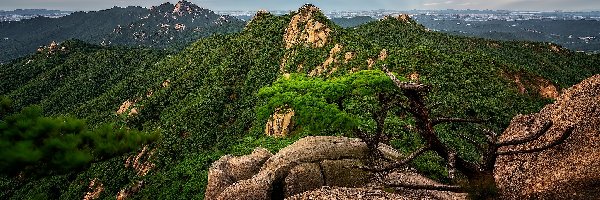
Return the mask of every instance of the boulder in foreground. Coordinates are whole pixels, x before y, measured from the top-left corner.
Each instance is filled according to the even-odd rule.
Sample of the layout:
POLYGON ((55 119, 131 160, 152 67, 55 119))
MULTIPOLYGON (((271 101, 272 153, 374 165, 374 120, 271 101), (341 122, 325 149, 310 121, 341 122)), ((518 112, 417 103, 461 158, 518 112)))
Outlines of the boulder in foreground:
POLYGON ((496 160, 494 175, 499 190, 506 199, 589 199, 594 197, 599 198, 600 190, 599 184, 600 180, 600 75, 596 75, 568 89, 559 97, 555 103, 547 106, 538 113, 530 115, 521 115, 515 117, 500 139, 506 141, 525 137, 530 133, 540 129, 544 123, 551 121, 553 125, 546 134, 534 141, 521 145, 504 147, 499 150, 519 151, 542 147, 558 140, 567 129, 573 128, 571 135, 561 144, 539 152, 502 156, 496 160))

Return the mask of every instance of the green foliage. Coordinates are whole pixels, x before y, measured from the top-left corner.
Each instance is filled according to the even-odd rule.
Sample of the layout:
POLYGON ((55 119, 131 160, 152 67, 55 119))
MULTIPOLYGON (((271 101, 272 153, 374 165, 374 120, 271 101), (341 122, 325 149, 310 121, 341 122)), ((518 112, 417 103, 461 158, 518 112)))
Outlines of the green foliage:
MULTIPOLYGON (((202 199, 210 164, 225 154, 241 155, 249 153, 256 147, 261 146, 275 152, 306 135, 353 135, 349 130, 357 129, 371 134, 376 127, 371 115, 381 107, 377 94, 386 94, 390 99, 405 100, 390 80, 378 69, 385 64, 402 79, 415 72, 420 75, 419 81, 434 86, 426 102, 431 105, 432 117, 454 117, 490 119, 484 127, 472 125, 446 125, 436 127, 442 141, 458 150, 461 157, 476 161, 479 155, 474 147, 452 133, 460 133, 481 139, 477 131, 485 127, 501 132, 515 114, 536 112, 550 100, 543 99, 533 90, 521 95, 513 81, 502 75, 517 72, 534 77, 541 76, 564 88, 600 72, 600 56, 568 52, 554 53, 544 43, 499 42, 499 48, 489 45, 495 41, 454 36, 428 31, 421 26, 391 19, 369 23, 352 29, 341 29, 317 13, 318 20, 334 30, 324 48, 312 48, 302 45, 285 50, 283 36, 292 15, 278 16, 263 14, 251 21, 241 33, 213 36, 199 40, 173 56, 153 50, 95 46, 76 41, 65 42, 68 51, 50 55, 41 53, 0 66, 0 95, 11 97, 16 110, 39 104, 47 117, 37 117, 52 122, 57 119, 79 122, 62 116, 74 116, 88 121, 83 127, 63 124, 54 128, 73 127, 72 132, 59 138, 80 138, 92 160, 88 168, 65 174, 53 174, 35 179, 0 178, 1 199, 47 196, 52 198, 75 199, 86 193, 88 181, 98 178, 106 187, 100 198, 112 198, 122 189, 144 180, 144 185, 131 199, 202 199), (123 165, 124 158, 134 153, 121 156, 102 156, 97 153, 124 152, 109 146, 99 145, 118 138, 123 126, 159 132, 162 139, 150 146, 155 154, 148 160, 156 166, 143 178, 123 165), (296 125, 291 138, 277 139, 263 136, 264 124, 278 107, 294 108, 296 125), (342 46, 341 52, 324 72, 311 78, 305 75, 324 62, 336 43, 342 46), (115 111, 127 100, 134 101, 138 115, 116 115, 115 111), (109 135, 94 139, 88 135, 102 130, 109 135), (384 48, 389 56, 384 61, 377 58, 384 48), (345 63, 343 55, 351 51, 356 55, 345 63), (377 60, 373 66, 367 66, 367 59, 377 60), (281 73, 292 73, 288 80, 281 73), (285 57, 283 72, 279 69, 285 57), (113 124, 111 129, 102 124, 113 124)), ((406 128, 415 124, 413 119, 392 109, 385 123, 385 131, 393 136, 390 140, 391 145, 407 155, 424 144, 419 136, 406 128)), ((438 180, 447 181, 445 164, 439 156, 429 153, 415 160, 411 165, 423 173, 438 180)), ((116 145, 129 148, 126 143, 140 141, 132 138, 116 145)), ((55 160, 52 155, 44 158, 47 166, 55 160)), ((59 148, 68 149, 70 143, 58 143, 59 148)), ((12 104, 0 99, 0 106, 12 104)))
POLYGON ((4 118, 7 115, 12 112, 13 103, 11 99, 7 97, 3 96, 0 96, 0 119, 4 118))
POLYGON ((0 94, 11 97, 16 111, 31 105, 38 104, 44 108, 45 114, 49 115, 70 114, 96 122, 108 122, 106 115, 113 115, 120 105, 111 105, 117 103, 122 103, 133 95, 147 94, 147 78, 141 74, 146 71, 152 69, 165 53, 146 49, 141 49, 102 47, 86 44, 80 41, 74 40, 60 44, 68 50, 49 55, 42 53, 34 55, 27 59, 2 66, 0 70, 0 94), (93 102, 97 97, 102 97, 98 103, 103 103, 98 105, 93 102))
POLYGON ((18 22, 0 23, 0 36, 7 39, 0 43, 0 63, 7 62, 31 53, 40 46, 47 45, 53 41, 60 42, 73 39, 81 40, 92 44, 117 45, 136 47, 142 46, 158 49, 166 49, 181 50, 195 40, 215 34, 235 33, 241 31, 245 24, 243 21, 229 16, 222 16, 206 9, 200 8, 196 5, 190 4, 189 8, 192 13, 182 12, 181 15, 173 12, 175 5, 166 3, 151 9, 130 6, 125 8, 116 7, 100 11, 78 12, 59 18, 51 18, 39 17, 18 22), (181 29, 175 29, 176 24, 183 24, 187 27, 181 29))
POLYGON ((373 131, 371 115, 377 106, 376 95, 383 93, 388 93, 399 97, 399 93, 389 78, 382 71, 362 71, 351 75, 325 80, 318 78, 311 78, 298 74, 293 74, 290 79, 282 78, 272 84, 272 86, 261 89, 258 94, 261 98, 268 99, 266 104, 258 109, 257 118, 259 122, 265 122, 275 109, 281 107, 291 107, 297 114, 295 118, 295 122, 306 130, 313 133, 328 134, 347 134, 351 132, 360 125, 362 129, 373 131))
POLYGON ((108 124, 94 130, 88 130, 86 123, 82 120, 66 117, 51 118, 42 116, 41 107, 26 107, 20 112, 6 117, 0 120, 0 170, 7 175, 14 175, 20 172, 39 174, 45 174, 51 172, 64 172, 86 166, 91 162, 105 159, 137 149, 141 145, 146 144, 157 139, 157 134, 149 134, 117 127, 108 124))

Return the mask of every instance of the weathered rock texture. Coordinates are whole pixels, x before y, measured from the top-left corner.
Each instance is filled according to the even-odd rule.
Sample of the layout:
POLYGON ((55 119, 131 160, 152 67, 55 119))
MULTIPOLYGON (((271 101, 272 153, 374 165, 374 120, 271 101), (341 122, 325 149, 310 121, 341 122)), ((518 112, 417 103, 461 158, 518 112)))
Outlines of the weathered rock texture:
MULTIPOLYGON (((318 137, 306 137, 281 150, 275 155, 270 157, 259 167, 259 161, 251 164, 253 170, 245 170, 249 172, 243 177, 240 172, 237 177, 231 177, 235 167, 227 167, 226 163, 230 160, 231 156, 225 156, 213 164, 209 172, 209 180, 205 198, 209 200, 214 199, 281 199, 325 186, 340 187, 364 187, 374 185, 371 172, 364 171, 356 167, 363 165, 368 157, 368 149, 366 144, 359 139, 340 137, 333 137, 322 136, 318 137)), ((386 158, 395 159, 403 156, 387 145, 381 145, 380 149, 386 158)), ((384 193, 375 189, 374 193, 384 193)), ((250 157, 256 157, 254 152, 250 157)))
POLYGON ((312 47, 322 47, 328 42, 329 36, 332 31, 327 25, 320 22, 314 18, 314 15, 321 12, 318 8, 313 5, 307 4, 300 8, 297 14, 293 16, 287 28, 284 37, 285 44, 287 49, 289 49, 296 45, 301 44, 306 44, 312 47))
POLYGON ((367 69, 371 70, 378 60, 379 61, 385 61, 383 60, 387 59, 388 55, 387 49, 382 49, 379 54, 377 58, 376 59, 372 58, 367 59, 367 69))
POLYGON ((139 192, 144 186, 144 182, 143 180, 139 180, 132 185, 121 190, 119 192, 116 197, 117 200, 125 200, 129 198, 133 195, 139 192))
POLYGON ((317 190, 309 191, 286 198, 286 200, 458 200, 467 199, 466 195, 447 192, 423 190, 406 190, 393 193, 387 192, 374 188, 356 188, 334 187, 325 186, 317 190))
POLYGON ((290 132, 294 124, 293 122, 293 118, 295 114, 294 110, 290 108, 278 108, 270 117, 265 127, 265 133, 267 136, 278 137, 283 137, 287 136, 290 132))
POLYGON ((322 173, 321 172, 321 166, 317 163, 304 163, 292 168, 289 173, 285 179, 285 196, 292 196, 307 191, 318 189, 326 184, 322 173))
MULTIPOLYGON (((420 190, 404 189, 396 192, 405 197, 409 197, 412 199, 425 199, 448 200, 459 200, 468 199, 468 195, 465 193, 457 193, 445 191, 429 190, 420 190)), ((416 185, 435 185, 440 184, 435 181, 421 175, 415 172, 408 171, 404 172, 397 172, 389 174, 386 178, 386 182, 393 184, 397 184, 402 183, 416 185)))
POLYGON ((224 190, 229 186, 238 181, 248 179, 258 172, 260 168, 272 155, 267 149, 257 148, 250 155, 238 157, 224 156, 214 163, 212 165, 209 171, 208 178, 208 183, 205 195, 207 199, 216 199, 220 194, 224 190))
POLYGON ((154 168, 155 165, 150 161, 150 159, 154 154, 155 150, 151 150, 147 147, 149 146, 144 146, 142 150, 136 155, 129 156, 125 162, 125 167, 128 168, 133 168, 136 172, 138 176, 145 176, 150 170, 154 168))
POLYGON ((398 194, 390 193, 375 189, 359 188, 328 187, 324 187, 317 190, 307 192, 287 198, 285 200, 351 200, 360 199, 383 200, 388 200, 392 199, 401 200, 409 200, 413 198, 403 196, 398 194))
POLYGON ((100 195, 104 190, 104 187, 100 180, 96 178, 91 181, 90 182, 88 186, 88 191, 83 198, 83 200, 91 200, 98 199, 100 195))
POLYGON ((330 70, 329 69, 330 65, 334 64, 337 62, 336 57, 341 51, 342 49, 342 45, 338 44, 336 44, 330 51, 329 57, 324 61, 322 65, 318 66, 309 73, 309 76, 316 76, 321 75, 324 71, 328 71, 329 70, 329 74, 330 74, 336 71, 336 68, 334 68, 330 70))
MULTIPOLYGON (((125 168, 133 168, 139 177, 143 177, 147 175, 155 166, 155 164, 151 162, 151 158, 154 156, 155 150, 150 150, 149 146, 144 146, 142 150, 138 154, 129 156, 125 161, 125 168)), ((139 180, 134 183, 129 185, 118 192, 116 198, 118 200, 125 200, 141 190, 144 186, 144 180, 139 180)))
POLYGON ((497 185, 503 196, 508 199, 600 199, 600 140, 600 75, 596 75, 565 91, 554 104, 548 105, 536 114, 515 117, 500 139, 504 141, 525 137, 528 133, 538 131, 545 121, 552 121, 553 125, 547 133, 535 141, 521 145, 507 147, 499 150, 521 150, 539 147, 557 140, 570 127, 574 127, 572 134, 564 143, 541 152, 504 156, 500 156, 497 160, 494 174, 497 185))
POLYGON ((381 20, 395 19, 402 22, 409 24, 412 24, 413 21, 411 17, 407 14, 400 14, 396 17, 392 16, 384 16, 381 20))

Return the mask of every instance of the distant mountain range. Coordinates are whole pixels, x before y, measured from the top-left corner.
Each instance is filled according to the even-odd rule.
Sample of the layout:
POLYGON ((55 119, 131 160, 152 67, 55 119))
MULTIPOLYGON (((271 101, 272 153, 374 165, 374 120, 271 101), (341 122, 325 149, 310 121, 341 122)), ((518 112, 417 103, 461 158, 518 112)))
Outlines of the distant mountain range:
POLYGON ((0 22, 0 62, 5 62, 35 52, 38 47, 49 44, 54 41, 59 42, 70 39, 77 39, 94 44, 107 45, 115 45, 138 46, 165 49, 179 49, 200 38, 214 34, 223 33, 239 32, 246 24, 242 20, 229 16, 215 14, 212 10, 205 9, 187 1, 180 1, 176 4, 166 3, 148 9, 140 7, 113 8, 99 11, 83 12, 75 12, 69 15, 58 18, 41 17, 15 22, 0 22))
POLYGON ((70 11, 52 10, 42 9, 15 9, 17 10, 10 11, 6 11, 0 10, 0 22, 9 21, 19 21, 27 19, 29 19, 37 17, 44 17, 55 18, 62 17, 73 13, 70 11))
MULTIPOLYGON (((240 32, 248 21, 254 16, 255 11, 220 11, 216 13, 187 1, 180 1, 174 5, 166 3, 148 8, 137 7, 115 8, 98 11, 82 12, 36 9, 20 9, 12 11, 0 11, 0 60, 0 64, 33 53, 40 47, 47 45, 54 41, 59 42, 71 39, 76 39, 99 45, 112 46, 119 45, 179 50, 197 39, 215 34, 240 32)), ((414 11, 406 11, 418 22, 432 30, 458 35, 478 37, 499 40, 506 40, 552 42, 576 51, 600 52, 600 12, 526 12, 461 10, 431 11, 414 11)), ((344 28, 354 27, 377 20, 387 15, 396 14, 403 11, 377 10, 376 11, 338 12, 324 13, 331 21, 344 28)), ((274 16, 287 14, 291 11, 273 11, 274 16)))
MULTIPOLYGON (((548 16, 545 18, 538 18, 522 20, 516 20, 509 18, 484 20, 480 18, 474 19, 478 14, 471 13, 471 17, 463 17, 470 15, 463 13, 461 14, 455 14, 453 19, 452 14, 442 14, 438 15, 424 14, 414 14, 413 16, 416 21, 431 30, 457 35, 476 37, 496 40, 515 41, 530 41, 555 43, 575 51, 595 52, 596 53, 600 52, 600 21, 592 19, 597 15, 584 17, 586 16, 574 16, 564 17, 565 14, 556 13, 556 16, 548 16)), ((355 27, 378 19, 371 16, 355 16, 353 17, 332 17, 331 20, 342 27, 355 27)))
MULTIPOLYGON (((416 21, 431 30, 458 35, 484 38, 497 40, 550 42, 555 43, 575 51, 600 52, 600 12, 596 11, 590 12, 572 12, 554 11, 550 12, 532 11, 486 10, 410 10, 402 11, 381 9, 383 10, 357 11, 332 11, 323 13, 333 22, 343 27, 355 27, 365 23, 378 20, 389 15, 397 15, 401 13, 409 14, 416 21)), ((219 11, 220 14, 227 14, 242 19, 250 19, 254 12, 246 11, 219 11)), ((291 11, 280 10, 271 12, 276 15, 284 15, 291 11)))
POLYGON ((459 18, 457 19, 439 19, 439 17, 424 15, 416 15, 415 20, 432 30, 458 35, 477 37, 497 40, 518 41, 526 41, 549 42, 561 45, 574 51, 600 52, 600 21, 596 20, 583 19, 579 20, 571 19, 540 19, 518 20, 472 20, 459 18))

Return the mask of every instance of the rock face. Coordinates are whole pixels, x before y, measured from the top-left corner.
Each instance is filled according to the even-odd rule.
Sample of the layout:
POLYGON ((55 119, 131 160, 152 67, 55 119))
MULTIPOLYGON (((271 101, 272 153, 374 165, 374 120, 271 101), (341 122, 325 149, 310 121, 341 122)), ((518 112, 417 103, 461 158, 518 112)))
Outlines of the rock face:
POLYGON ((325 185, 331 186, 350 187, 362 187, 369 183, 372 174, 356 168, 364 164, 358 160, 354 159, 344 159, 342 160, 325 160, 320 163, 323 171, 324 177, 325 185))
POLYGON ((500 156, 497 160, 494 174, 497 185, 503 196, 508 199, 590 199, 590 197, 598 197, 600 178, 600 75, 596 75, 565 91, 554 104, 548 105, 536 114, 515 117, 500 139, 504 141, 524 137, 528 133, 539 129, 545 121, 552 121, 553 125, 546 134, 532 142, 521 145, 507 147, 499 150, 524 150, 543 146, 557 140, 570 127, 574 128, 572 134, 561 144, 540 152, 504 156, 500 156))
POLYGON ((319 188, 326 184, 322 173, 321 172, 321 166, 317 163, 304 163, 292 168, 289 173, 285 179, 285 196, 287 197, 302 193, 302 192, 314 190, 319 188))
MULTIPOLYGON (((324 71, 328 71, 330 65, 334 64, 337 62, 336 57, 341 51, 343 46, 339 44, 336 44, 330 51, 329 57, 324 61, 322 65, 318 66, 309 73, 309 76, 316 76, 321 75, 324 71)), ((336 71, 336 68, 334 68, 330 70, 329 71, 330 74, 336 71)))
POLYGON ((128 168, 132 168, 136 171, 137 175, 142 177, 146 175, 149 171, 155 167, 155 166, 151 161, 150 163, 150 158, 153 156, 155 151, 148 148, 148 146, 144 146, 142 150, 136 155, 129 156, 125 162, 125 167, 128 168))
POLYGON ((409 200, 414 198, 405 197, 401 195, 397 194, 390 193, 375 189, 355 188, 331 187, 324 187, 318 190, 310 191, 300 194, 285 199, 288 200, 350 200, 360 199, 383 200, 387 200, 391 199, 402 200, 409 200))
POLYGON ((91 200, 98 199, 100 195, 104 190, 104 186, 103 185, 99 180, 99 179, 96 178, 89 182, 88 191, 84 197, 83 196, 83 200, 91 200))
POLYGON ((292 119, 296 113, 290 108, 277 108, 272 116, 269 119, 265 127, 265 133, 267 136, 278 137, 283 137, 287 136, 290 132, 294 124, 293 123, 292 119))
POLYGON ((389 15, 390 16, 385 16, 380 20, 385 20, 394 19, 408 24, 412 24, 413 23, 413 19, 407 14, 400 14, 396 17, 389 15))
POLYGON ((309 191, 286 198, 286 200, 358 200, 356 199, 365 200, 392 200, 390 199, 399 200, 460 200, 467 199, 466 194, 459 194, 448 192, 421 190, 410 190, 400 191, 397 193, 392 193, 372 188, 358 188, 332 187, 326 186, 317 190, 309 191))
MULTIPOLYGON (((445 191, 427 190, 417 190, 405 189, 397 191, 400 194, 405 197, 409 197, 412 199, 425 199, 448 200, 459 200, 468 199, 468 195, 464 193, 457 193, 445 191)), ((440 184, 435 181, 421 175, 415 172, 407 171, 405 172, 398 172, 392 173, 385 177, 387 182, 394 184, 405 183, 416 185, 433 185, 440 184)))
POLYGON ((239 157, 225 156, 213 163, 209 171, 208 178, 208 183, 205 195, 206 199, 215 199, 229 186, 241 180, 249 179, 253 175, 257 173, 264 162, 266 162, 272 155, 268 150, 260 148, 256 148, 251 155, 243 156, 239 157))
MULTIPOLYGON (((370 178, 374 175, 355 166, 362 166, 368 157, 368 149, 366 144, 359 139, 339 137, 318 136, 320 137, 306 137, 281 150, 275 155, 270 157, 264 163, 256 162, 249 164, 253 170, 248 170, 244 173, 232 173, 227 164, 232 157, 226 156, 213 164, 209 172, 209 179, 205 198, 208 200, 215 199, 281 199, 325 186, 338 187, 364 187, 377 184, 370 178)), ((387 158, 400 158, 401 154, 394 152, 390 146, 382 145, 381 150, 387 158)), ((261 158, 266 158, 269 154, 263 153, 261 158)), ((376 189, 375 193, 386 193, 376 189)), ((254 158, 256 153, 249 156, 254 158)))
POLYGON ((287 28, 284 36, 284 40, 286 44, 286 49, 289 49, 298 44, 307 44, 313 47, 323 47, 328 41, 329 35, 332 31, 327 25, 320 22, 313 17, 318 13, 320 13, 320 9, 311 4, 307 4, 300 8, 297 14, 293 16, 287 28))
POLYGON ((401 14, 396 18, 400 21, 407 23, 411 23, 412 20, 408 14, 401 14))

